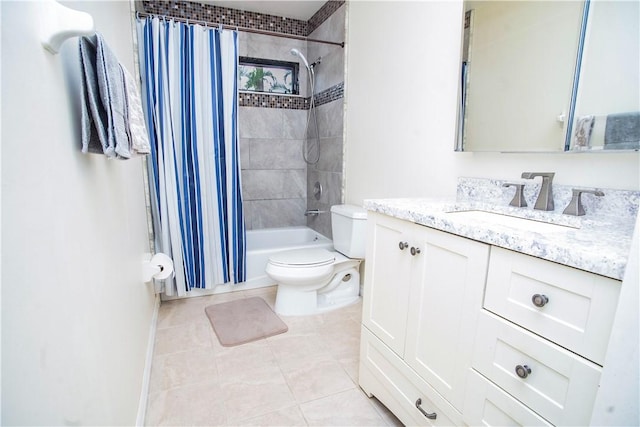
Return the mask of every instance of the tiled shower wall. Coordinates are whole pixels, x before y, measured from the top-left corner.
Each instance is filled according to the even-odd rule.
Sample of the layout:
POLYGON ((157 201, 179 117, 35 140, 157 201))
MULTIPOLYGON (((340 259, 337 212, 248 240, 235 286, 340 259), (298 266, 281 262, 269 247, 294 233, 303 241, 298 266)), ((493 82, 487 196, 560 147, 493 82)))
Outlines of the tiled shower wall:
MULTIPOLYGON (((240 93, 239 126, 243 197, 247 229, 307 225, 331 238, 330 206, 342 202, 343 136, 343 111, 344 49, 337 46, 239 31, 239 55, 244 56, 289 61, 300 60, 289 53, 292 48, 297 48, 312 62, 322 55, 322 63, 315 67, 318 123, 320 131, 321 158, 317 165, 308 166, 301 157, 309 102, 309 85, 305 66, 300 62, 300 96, 260 95, 252 93, 240 93), (313 197, 313 183, 320 182, 324 191, 319 201, 313 197), (326 212, 314 217, 304 217, 306 209, 318 209, 326 212)), ((344 42, 345 32, 346 7, 343 1, 328 1, 308 22, 192 2, 143 0, 146 12, 268 30, 338 42, 344 42)))
MULTIPOLYGON (((316 165, 309 165, 307 169, 307 209, 319 209, 322 213, 317 216, 307 216, 307 225, 324 235, 331 238, 330 206, 343 202, 343 156, 344 146, 343 127, 344 107, 343 96, 345 55, 342 48, 330 45, 308 42, 309 61, 315 61, 317 57, 322 57, 322 62, 315 68, 316 74, 316 92, 321 94, 330 93, 330 99, 324 100, 320 95, 317 109, 320 138, 320 159, 316 165), (323 192, 319 200, 314 197, 313 189, 316 182, 321 184, 323 192)), ((346 6, 342 5, 308 36, 311 38, 335 41, 345 41, 346 6)))
MULTIPOLYGON (((244 33, 240 33, 241 42, 240 55, 282 60, 296 60, 290 53, 291 48, 297 47, 311 63, 321 56, 322 62, 315 67, 318 123, 320 135, 321 157, 317 165, 307 165, 302 158, 302 154, 308 110, 290 108, 301 108, 299 102, 291 102, 285 107, 289 98, 275 95, 259 97, 253 94, 241 94, 244 98, 249 97, 260 107, 251 106, 245 101, 241 103, 239 120, 242 163, 243 192, 247 229, 306 225, 331 238, 330 206, 342 202, 343 114, 344 50, 338 46, 244 33), (313 188, 316 181, 321 183, 324 192, 319 200, 314 199, 313 188), (306 209, 317 209, 323 212, 316 216, 303 216, 306 209)), ((339 42, 345 40, 345 7, 343 3, 315 29, 308 37, 339 42)), ((310 96, 310 89, 306 69, 300 64, 300 81, 301 93, 310 96)))
MULTIPOLYGON (((275 95, 263 96, 247 93, 240 93, 241 98, 258 98, 257 106, 242 106, 248 103, 241 100, 239 111, 239 125, 243 196, 246 228, 254 229, 300 225, 305 225, 306 195, 306 165, 301 156, 307 110, 290 108, 301 101, 292 97, 275 95), (287 99, 292 101, 284 108, 287 99)), ((306 42, 292 39, 239 32, 240 55, 245 56, 288 61, 295 61, 296 57, 290 55, 290 49, 295 48, 306 54, 306 42)), ((300 84, 302 93, 307 90, 307 82, 305 76, 301 75, 300 84)))

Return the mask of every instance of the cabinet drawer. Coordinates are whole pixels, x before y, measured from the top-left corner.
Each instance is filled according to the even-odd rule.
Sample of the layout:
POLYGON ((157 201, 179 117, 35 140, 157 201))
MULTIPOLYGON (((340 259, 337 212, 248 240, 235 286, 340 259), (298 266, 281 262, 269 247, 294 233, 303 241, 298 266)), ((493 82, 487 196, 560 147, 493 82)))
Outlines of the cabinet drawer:
POLYGON ((434 390, 417 376, 400 358, 366 328, 362 326, 360 367, 359 380, 361 386, 366 393, 373 395, 384 404, 406 425, 447 426, 458 425, 462 423, 461 415, 452 407, 434 390), (416 401, 419 397, 422 401, 421 406, 427 413, 436 413, 436 419, 427 419, 416 407, 416 401))
POLYGON ((481 375, 471 368, 468 378, 465 396, 463 415, 465 423, 471 426, 531 426, 536 425, 551 426, 548 422, 481 375))
POLYGON ((482 309, 478 322, 472 365, 476 370, 551 423, 558 425, 588 425, 593 404, 598 388, 601 371, 600 367, 540 337, 510 323, 482 309), (524 379, 516 374, 516 366, 527 367, 531 370, 524 379))
POLYGON ((500 248, 492 248, 484 304, 485 308, 599 364, 603 364, 619 296, 620 282, 580 270, 500 248), (541 307, 535 306, 532 300, 534 295, 545 296, 548 301, 541 307))

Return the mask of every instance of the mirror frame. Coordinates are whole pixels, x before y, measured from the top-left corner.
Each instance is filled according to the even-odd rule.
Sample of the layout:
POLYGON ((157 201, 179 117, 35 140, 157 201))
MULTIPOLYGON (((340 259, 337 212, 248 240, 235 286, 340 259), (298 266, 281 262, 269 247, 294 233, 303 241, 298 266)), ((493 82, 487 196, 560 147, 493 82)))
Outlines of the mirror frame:
POLYGON ((590 0, 584 0, 584 3, 577 50, 575 67, 574 68, 574 76, 568 115, 565 137, 564 152, 568 152, 571 151, 571 141, 573 133, 573 129, 575 122, 575 112, 579 86, 586 33, 588 24, 589 16, 590 0))

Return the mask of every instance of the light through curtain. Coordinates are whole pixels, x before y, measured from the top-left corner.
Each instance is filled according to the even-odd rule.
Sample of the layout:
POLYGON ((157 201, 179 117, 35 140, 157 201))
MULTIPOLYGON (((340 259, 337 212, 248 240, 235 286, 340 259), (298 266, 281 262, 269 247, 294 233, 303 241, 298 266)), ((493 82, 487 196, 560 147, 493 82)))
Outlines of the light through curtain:
POLYGON ((245 256, 245 232, 242 206, 237 123, 237 62, 237 32, 210 28, 151 17, 137 20, 140 69, 143 82, 143 100, 152 150, 148 166, 156 251, 169 254, 174 261, 175 278, 166 282, 164 291, 168 295, 183 295, 195 288, 211 289, 217 284, 244 282, 246 273, 245 256))

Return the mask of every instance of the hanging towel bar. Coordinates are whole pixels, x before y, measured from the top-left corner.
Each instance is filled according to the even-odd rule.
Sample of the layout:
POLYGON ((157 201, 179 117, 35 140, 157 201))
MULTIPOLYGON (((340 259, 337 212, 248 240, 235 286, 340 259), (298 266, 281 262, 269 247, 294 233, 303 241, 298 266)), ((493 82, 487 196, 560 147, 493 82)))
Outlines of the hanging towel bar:
POLYGON ((87 13, 71 9, 58 3, 56 0, 46 0, 42 1, 41 40, 43 47, 51 53, 56 54, 58 53, 62 44, 66 39, 77 36, 83 36, 95 34, 93 17, 87 13))

